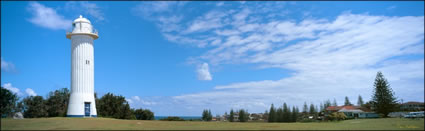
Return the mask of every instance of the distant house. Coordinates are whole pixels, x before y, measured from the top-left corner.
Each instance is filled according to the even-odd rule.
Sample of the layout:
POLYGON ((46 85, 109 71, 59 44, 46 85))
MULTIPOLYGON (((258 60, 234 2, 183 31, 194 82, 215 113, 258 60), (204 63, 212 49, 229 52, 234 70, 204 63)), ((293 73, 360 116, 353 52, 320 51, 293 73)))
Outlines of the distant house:
MULTIPOLYGON (((234 117, 234 121, 239 121, 239 112, 234 112, 233 119, 234 117)), ((222 115, 221 117, 223 122, 224 121, 228 121, 228 119, 230 116, 228 113, 227 115, 222 115)))
POLYGON ((379 115, 375 113, 370 111, 369 109, 358 106, 330 106, 328 107, 327 107, 325 112, 325 116, 327 116, 332 113, 335 112, 343 112, 347 117, 348 118, 375 118, 379 117, 379 115))
POLYGON ((403 111, 424 111, 424 103, 422 102, 417 102, 412 101, 405 103, 401 104, 400 109, 403 111))
MULTIPOLYGON (((250 115, 249 113, 248 120, 249 121, 264 121, 264 113, 251 113, 250 115)), ((220 116, 219 120, 217 116, 217 121, 228 121, 228 119, 230 115, 226 114, 228 115, 225 114, 225 115, 220 116)), ((234 121, 239 121, 239 112, 235 112, 233 117, 234 119, 234 121)))
POLYGON ((264 120, 263 117, 264 119, 264 114, 262 113, 251 113, 249 117, 250 119, 249 120, 259 121, 263 121, 264 120))

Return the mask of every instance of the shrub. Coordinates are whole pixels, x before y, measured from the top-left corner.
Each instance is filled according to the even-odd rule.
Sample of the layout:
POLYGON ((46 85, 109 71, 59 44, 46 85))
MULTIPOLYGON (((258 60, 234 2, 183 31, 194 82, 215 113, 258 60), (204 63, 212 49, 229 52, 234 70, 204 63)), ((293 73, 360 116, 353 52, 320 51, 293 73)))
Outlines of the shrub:
POLYGON ((328 116, 329 121, 330 120, 336 120, 340 121, 341 120, 345 120, 347 118, 345 114, 341 112, 334 112, 332 113, 328 116))
POLYGON ((179 117, 174 117, 170 116, 168 117, 160 120, 163 121, 185 121, 185 120, 179 117))

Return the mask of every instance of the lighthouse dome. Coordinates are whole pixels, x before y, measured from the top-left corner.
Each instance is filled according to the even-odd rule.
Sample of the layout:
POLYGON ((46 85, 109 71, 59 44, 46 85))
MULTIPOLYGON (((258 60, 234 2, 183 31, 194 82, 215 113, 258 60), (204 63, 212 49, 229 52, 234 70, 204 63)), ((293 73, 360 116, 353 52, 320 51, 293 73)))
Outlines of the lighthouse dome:
POLYGON ((91 22, 87 19, 82 17, 82 16, 81 14, 79 18, 75 19, 73 23, 87 23, 91 24, 91 22))
POLYGON ((87 35, 91 36, 95 39, 97 39, 99 37, 97 32, 93 27, 91 24, 91 23, 87 18, 83 18, 80 14, 80 17, 74 20, 72 24, 72 31, 66 33, 68 34, 65 36, 69 39, 71 39, 71 36, 74 35, 87 35))

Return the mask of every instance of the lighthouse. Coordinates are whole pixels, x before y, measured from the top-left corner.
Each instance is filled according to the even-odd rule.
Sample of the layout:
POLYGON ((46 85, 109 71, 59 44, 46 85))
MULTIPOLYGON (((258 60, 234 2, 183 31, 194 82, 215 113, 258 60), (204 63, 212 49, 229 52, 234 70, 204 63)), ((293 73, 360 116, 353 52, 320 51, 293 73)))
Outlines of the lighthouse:
POLYGON ((98 38, 98 33, 93 27, 88 19, 84 18, 80 15, 80 17, 74 20, 72 24, 72 31, 66 33, 66 38, 71 39, 71 92, 69 101, 68 105, 67 116, 70 117, 96 117, 97 115, 95 99, 94 94, 94 45, 93 41, 98 38))

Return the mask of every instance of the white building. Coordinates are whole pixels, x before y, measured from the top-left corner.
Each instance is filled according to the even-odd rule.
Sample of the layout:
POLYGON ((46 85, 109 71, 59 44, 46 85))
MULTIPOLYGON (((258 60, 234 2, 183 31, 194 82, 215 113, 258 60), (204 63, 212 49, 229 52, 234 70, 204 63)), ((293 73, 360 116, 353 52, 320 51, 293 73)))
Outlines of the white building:
POLYGON ((94 29, 88 19, 84 18, 80 15, 72 24, 72 32, 67 32, 66 38, 71 39, 71 93, 69 102, 68 106, 67 117, 96 117, 97 115, 95 100, 94 95, 94 49, 93 40, 98 39, 98 33, 94 29))

